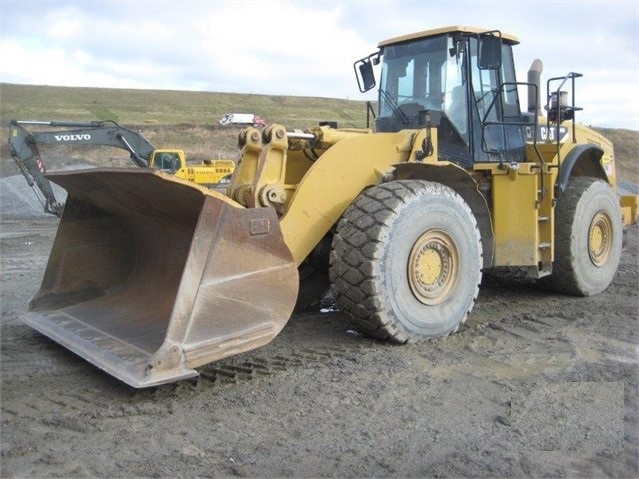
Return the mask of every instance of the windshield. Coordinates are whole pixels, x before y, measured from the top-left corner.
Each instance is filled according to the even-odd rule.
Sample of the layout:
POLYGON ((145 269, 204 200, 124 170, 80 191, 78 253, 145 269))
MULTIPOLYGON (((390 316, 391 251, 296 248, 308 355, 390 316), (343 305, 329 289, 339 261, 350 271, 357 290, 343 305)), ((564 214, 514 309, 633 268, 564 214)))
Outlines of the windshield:
POLYGON ((164 152, 157 154, 155 158, 154 167, 159 170, 166 171, 173 173, 180 169, 180 159, 177 153, 164 152))
POLYGON ((506 158, 510 161, 518 161, 525 157, 521 141, 521 119, 511 44, 504 42, 501 48, 501 69, 479 69, 478 55, 481 36, 452 33, 385 46, 381 49, 382 65, 378 109, 375 127, 377 132, 395 132, 405 129, 422 128, 426 125, 437 126, 440 157, 470 165, 474 161, 501 161, 506 158))
POLYGON ((462 56, 456 52, 452 38, 446 34, 413 42, 389 46, 383 49, 383 62, 379 101, 379 117, 396 117, 403 123, 403 127, 416 126, 418 113, 424 110, 444 112, 462 135, 467 131, 465 95, 462 84, 462 56))

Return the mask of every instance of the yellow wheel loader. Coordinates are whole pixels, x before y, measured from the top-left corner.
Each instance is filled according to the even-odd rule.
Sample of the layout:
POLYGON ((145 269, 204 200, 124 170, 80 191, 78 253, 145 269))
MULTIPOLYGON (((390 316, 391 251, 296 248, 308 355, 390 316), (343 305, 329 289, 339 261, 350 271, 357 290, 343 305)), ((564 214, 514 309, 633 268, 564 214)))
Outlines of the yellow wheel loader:
POLYGON ((264 345, 280 332, 297 306, 321 297, 329 287, 343 315, 364 335, 401 343, 449 335, 464 322, 477 297, 483 269, 516 266, 558 291, 578 295, 598 294, 611 284, 621 255, 623 226, 637 221, 637 197, 617 198, 613 146, 604 137, 576 123, 574 99, 576 72, 547 80, 545 105, 541 105, 540 62, 534 63, 526 83, 516 82, 512 48, 519 42, 514 36, 475 28, 449 27, 381 41, 378 51, 353 64, 361 91, 376 88, 375 64, 381 66, 377 112, 369 129, 343 129, 329 123, 299 132, 274 123, 263 130, 248 128, 240 133, 241 156, 225 195, 150 169, 100 169, 50 174, 48 178, 66 188, 69 194, 41 287, 24 319, 30 325, 132 387, 146 387, 196 376, 198 366, 264 345), (521 111, 518 90, 522 85, 529 88, 527 111, 521 111))

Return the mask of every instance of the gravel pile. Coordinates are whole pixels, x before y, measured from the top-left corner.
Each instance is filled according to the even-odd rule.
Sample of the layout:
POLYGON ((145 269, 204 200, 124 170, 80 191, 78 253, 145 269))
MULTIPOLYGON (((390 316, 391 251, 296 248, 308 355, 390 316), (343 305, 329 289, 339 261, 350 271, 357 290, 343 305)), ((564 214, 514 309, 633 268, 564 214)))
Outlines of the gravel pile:
MULTIPOLYGON (((33 188, 29 186, 25 178, 20 174, 11 176, 0 178, 0 216, 5 217, 30 219, 34 218, 51 217, 51 215, 44 212, 44 196, 35 184, 33 188)), ((53 191, 59 203, 65 203, 67 194, 63 188, 52 182, 53 191)), ((72 169, 84 169, 94 167, 93 165, 83 164, 74 165, 72 169)))

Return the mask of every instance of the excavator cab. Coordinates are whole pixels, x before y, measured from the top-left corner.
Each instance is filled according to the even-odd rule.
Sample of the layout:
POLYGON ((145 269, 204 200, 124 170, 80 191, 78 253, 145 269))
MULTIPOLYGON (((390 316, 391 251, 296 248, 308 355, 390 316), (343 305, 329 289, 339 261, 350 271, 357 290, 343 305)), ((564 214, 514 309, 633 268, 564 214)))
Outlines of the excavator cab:
POLYGON ((166 172, 170 174, 174 174, 183 167, 184 161, 184 156, 181 151, 156 150, 153 153, 149 162, 149 166, 158 170, 166 172))

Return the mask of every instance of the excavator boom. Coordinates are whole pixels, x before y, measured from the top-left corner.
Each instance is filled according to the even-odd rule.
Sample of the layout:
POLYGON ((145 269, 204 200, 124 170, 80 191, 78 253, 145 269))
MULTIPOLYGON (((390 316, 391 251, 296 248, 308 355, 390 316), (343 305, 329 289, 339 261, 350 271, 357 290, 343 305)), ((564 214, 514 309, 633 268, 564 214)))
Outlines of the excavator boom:
MULTIPOLYGON (((64 205, 60 204, 56 198, 50 183, 46 176, 46 169, 39 152, 39 146, 46 145, 97 146, 109 146, 126 150, 137 167, 158 169, 198 184, 214 188, 218 186, 223 179, 231 174, 235 165, 233 160, 218 159, 204 162, 200 165, 187 164, 184 151, 175 149, 155 149, 140 133, 121 126, 112 121, 93 121, 85 122, 63 121, 31 121, 11 120, 10 125, 10 134, 9 141, 12 157, 30 186, 37 185, 45 199, 44 205, 45 212, 60 216, 64 205), (56 130, 29 132, 25 126, 52 127, 56 130)), ((40 197, 36 190, 36 196, 40 197)))
POLYGON ((38 149, 38 145, 94 145, 118 147, 128 151, 133 162, 139 167, 147 167, 150 157, 154 150, 153 146, 138 133, 123 127, 112 121, 87 121, 89 122, 12 120, 10 124, 10 130, 9 143, 12 157, 30 186, 36 185, 44 197, 44 211, 57 216, 61 216, 64 205, 57 200, 50 183, 46 176, 46 168, 38 149), (27 131, 26 126, 45 126, 55 128, 64 128, 64 130, 33 132, 27 131))
POLYGON ((27 158, 36 153, 36 145, 88 145, 111 146, 124 149, 130 153, 132 161, 139 167, 148 167, 148 161, 155 148, 140 134, 110 121, 95 121, 83 122, 61 121, 35 121, 11 120, 11 132, 9 142, 12 149, 16 155, 22 158, 27 158), (25 129, 26 125, 35 126, 49 126, 55 128, 76 128, 72 130, 61 130, 41 132, 30 132, 25 129))

